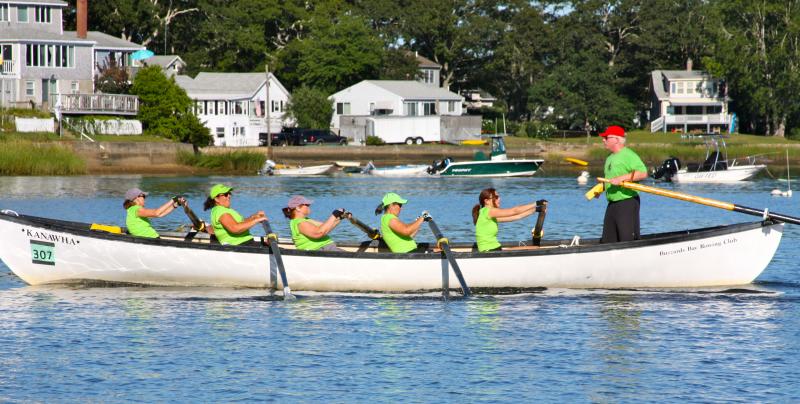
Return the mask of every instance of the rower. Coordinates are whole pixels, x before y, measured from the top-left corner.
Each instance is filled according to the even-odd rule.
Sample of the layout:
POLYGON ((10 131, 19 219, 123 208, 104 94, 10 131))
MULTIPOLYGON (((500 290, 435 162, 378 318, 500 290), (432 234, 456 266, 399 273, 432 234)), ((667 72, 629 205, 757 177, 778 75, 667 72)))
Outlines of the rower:
POLYGON ((406 253, 411 252, 417 249, 417 244, 413 239, 424 220, 423 216, 418 217, 415 221, 407 224, 401 221, 399 217, 402 208, 408 201, 402 198, 397 194, 393 192, 389 192, 383 196, 381 204, 376 209, 376 215, 383 213, 381 217, 381 232, 383 240, 393 253, 406 253))
POLYGON ((126 226, 130 234, 136 237, 151 238, 159 238, 159 235, 152 226, 150 222, 150 218, 166 216, 179 206, 187 204, 186 199, 180 196, 166 202, 156 209, 148 209, 144 207, 146 198, 148 194, 138 188, 132 188, 126 191, 123 206, 127 212, 126 221, 126 226))
POLYGON ((301 195, 295 195, 288 201, 287 205, 283 210, 284 215, 290 220, 290 227, 292 238, 298 250, 305 250, 342 251, 328 235, 341 221, 346 212, 343 208, 335 209, 326 221, 322 223, 313 220, 308 217, 310 213, 313 201, 301 195))

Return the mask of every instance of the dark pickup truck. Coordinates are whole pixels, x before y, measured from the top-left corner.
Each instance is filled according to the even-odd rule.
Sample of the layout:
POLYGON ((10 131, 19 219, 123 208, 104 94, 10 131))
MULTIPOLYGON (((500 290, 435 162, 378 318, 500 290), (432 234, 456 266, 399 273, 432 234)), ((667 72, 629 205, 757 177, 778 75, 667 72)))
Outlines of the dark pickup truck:
MULTIPOLYGON (((347 145, 347 138, 335 134, 327 129, 313 129, 291 128, 284 128, 280 133, 272 134, 272 145, 280 146, 295 145, 304 145, 313 144, 317 145, 332 144, 347 145)), ((260 133, 259 137, 261 145, 267 145, 267 133, 260 133)))

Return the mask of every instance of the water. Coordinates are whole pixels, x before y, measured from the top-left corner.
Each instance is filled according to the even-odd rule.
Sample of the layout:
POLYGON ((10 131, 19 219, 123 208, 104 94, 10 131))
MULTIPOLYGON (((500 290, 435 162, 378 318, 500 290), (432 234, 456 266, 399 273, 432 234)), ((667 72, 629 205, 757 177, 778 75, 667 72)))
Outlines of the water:
MULTIPOLYGON (((563 400, 613 402, 652 401, 745 401, 792 402, 800 399, 800 275, 795 255, 800 235, 798 226, 787 225, 777 256, 755 283, 741 290, 635 291, 547 290, 541 293, 503 296, 487 296, 444 302, 434 296, 341 295, 302 293, 295 303, 265 300, 263 289, 29 287, 0 265, 0 402, 171 401, 371 401, 386 402, 563 400)), ((395 191, 410 200, 400 218, 411 219, 424 210, 430 211, 447 237, 454 241, 468 240, 473 232, 468 213, 482 187, 496 186, 505 207, 542 198, 550 200, 544 238, 599 237, 605 203, 582 199, 589 186, 578 186, 573 178, 487 179, 378 179, 353 177, 308 179, 240 177, 156 177, 118 176, 62 178, 0 177, 0 208, 76 221, 123 224, 122 194, 133 185, 151 193, 146 205, 153 208, 175 194, 186 194, 195 212, 206 218, 201 206, 209 186, 220 181, 234 186, 233 206, 246 216, 263 208, 279 234, 288 235, 287 223, 278 210, 297 192, 315 200, 311 217, 324 218, 334 208, 345 207, 367 223, 378 225, 372 212, 384 192, 395 191)), ((644 233, 750 221, 750 216, 643 194, 642 229, 644 233)), ((798 198, 774 198, 769 191, 785 184, 761 180, 737 185, 667 186, 676 190, 800 217, 798 198)), ((535 216, 521 222, 501 224, 501 240, 528 239, 535 216)), ((153 221, 159 230, 173 230, 188 221, 181 211, 153 221)), ((336 240, 364 239, 357 229, 344 222, 333 234, 336 240)), ((433 241, 428 231, 421 231, 419 239, 433 241)))

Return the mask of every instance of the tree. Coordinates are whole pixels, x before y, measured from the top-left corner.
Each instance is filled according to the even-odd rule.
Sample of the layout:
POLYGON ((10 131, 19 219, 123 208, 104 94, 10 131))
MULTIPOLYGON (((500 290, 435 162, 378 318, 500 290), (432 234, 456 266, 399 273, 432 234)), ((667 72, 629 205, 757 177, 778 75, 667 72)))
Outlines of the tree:
POLYGON ((138 118, 143 124, 145 134, 163 137, 194 145, 195 151, 200 147, 210 145, 212 138, 208 130, 191 111, 193 103, 182 88, 176 84, 174 78, 167 78, 161 71, 160 66, 150 66, 140 70, 136 76, 130 92, 139 97, 140 102, 138 118))
POLYGON ((751 127, 768 135, 784 137, 790 119, 796 119, 800 112, 800 105, 792 101, 800 91, 800 12, 800 0, 754 2, 743 0, 718 1, 712 9, 713 20, 718 22, 715 32, 715 48, 713 54, 705 60, 707 66, 714 75, 726 78, 730 94, 736 102, 737 110, 745 122, 749 120, 751 127))
POLYGON ((331 120, 333 113, 333 101, 329 99, 327 93, 321 90, 311 87, 303 86, 293 91, 292 97, 287 106, 286 112, 287 116, 293 118, 297 123, 298 127, 311 128, 326 128, 330 127, 331 120))

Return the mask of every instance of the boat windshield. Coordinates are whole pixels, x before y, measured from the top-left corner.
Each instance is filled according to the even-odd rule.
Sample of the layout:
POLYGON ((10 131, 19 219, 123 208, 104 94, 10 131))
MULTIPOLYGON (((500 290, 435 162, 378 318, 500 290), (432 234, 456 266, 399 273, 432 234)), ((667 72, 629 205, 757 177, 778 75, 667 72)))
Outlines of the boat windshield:
POLYGON ((506 154, 506 149, 503 138, 499 136, 495 136, 497 137, 492 137, 492 150, 491 154, 494 158, 494 156, 502 155, 506 154))
POLYGON ((725 140, 726 135, 716 134, 688 134, 686 135, 682 135, 681 138, 689 140, 690 142, 701 141, 704 143, 706 150, 705 160, 707 161, 713 157, 715 161, 727 161, 727 148, 725 140))

